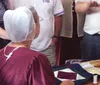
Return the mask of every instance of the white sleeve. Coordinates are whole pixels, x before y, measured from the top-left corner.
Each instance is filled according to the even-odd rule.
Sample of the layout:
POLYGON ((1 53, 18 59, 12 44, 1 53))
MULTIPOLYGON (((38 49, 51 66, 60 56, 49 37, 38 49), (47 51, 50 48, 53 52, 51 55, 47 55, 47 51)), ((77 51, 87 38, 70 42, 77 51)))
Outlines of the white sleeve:
POLYGON ((53 11, 54 15, 59 16, 64 14, 64 11, 61 0, 53 0, 53 11))

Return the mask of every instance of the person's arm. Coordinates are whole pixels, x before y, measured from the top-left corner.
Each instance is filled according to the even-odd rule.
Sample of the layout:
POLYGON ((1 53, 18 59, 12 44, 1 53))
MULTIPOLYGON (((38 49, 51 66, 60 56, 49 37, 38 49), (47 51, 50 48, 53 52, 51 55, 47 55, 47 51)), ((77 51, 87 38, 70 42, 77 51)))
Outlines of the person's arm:
POLYGON ((93 1, 87 2, 80 2, 78 1, 75 6, 75 9, 77 13, 92 13, 100 11, 100 6, 97 2, 93 1))
POLYGON ((62 16, 64 13, 63 5, 62 4, 61 0, 53 0, 54 6, 53 10, 55 22, 54 23, 54 27, 55 25, 54 30, 54 34, 52 38, 53 39, 53 43, 56 44, 58 41, 59 36, 60 38, 60 34, 62 26, 62 16))
POLYGON ((0 38, 7 39, 9 39, 8 35, 6 31, 0 27, 0 38))
POLYGON ((39 17, 36 11, 35 10, 34 17, 35 22, 36 26, 36 30, 35 28, 36 33, 34 34, 36 34, 35 38, 37 38, 40 32, 40 28, 39 17))
POLYGON ((28 75, 27 80, 28 78, 27 82, 28 81, 27 85, 56 85, 55 82, 56 82, 55 79, 54 74, 52 70, 52 68, 49 61, 45 55, 41 54, 36 52, 37 54, 33 56, 33 55, 32 53, 33 58, 30 63, 29 67, 29 71, 26 71, 29 73, 27 73, 28 75))
POLYGON ((62 26, 62 15, 58 16, 55 16, 55 25, 54 36, 58 36, 59 38, 62 26))
POLYGON ((60 36, 62 25, 62 15, 58 16, 55 16, 55 21, 54 34, 52 38, 53 38, 53 42, 56 44, 60 36))
POLYGON ((89 2, 77 2, 75 6, 75 8, 76 12, 81 13, 86 13, 88 11, 90 4, 89 2))
POLYGON ((13 10, 14 8, 15 10, 14 3, 15 5, 15 0, 8 0, 8 8, 13 10))

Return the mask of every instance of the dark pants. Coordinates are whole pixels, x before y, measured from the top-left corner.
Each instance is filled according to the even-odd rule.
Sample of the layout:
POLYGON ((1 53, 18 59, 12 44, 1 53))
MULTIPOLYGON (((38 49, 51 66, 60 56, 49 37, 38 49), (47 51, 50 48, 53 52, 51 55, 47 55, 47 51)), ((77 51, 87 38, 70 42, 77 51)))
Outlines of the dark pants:
POLYGON ((81 57, 81 51, 80 46, 80 42, 82 39, 82 37, 77 37, 71 38, 61 37, 61 54, 60 52, 61 56, 61 60, 60 58, 61 62, 61 64, 64 64, 67 59, 80 59, 81 57))
MULTIPOLYGON (((9 40, 5 40, 0 38, 0 49, 1 49, 5 46, 11 41, 9 40)), ((0 27, 4 28, 4 23, 0 21, 0 27)))
POLYGON ((84 35, 83 39, 81 43, 81 47, 82 51, 81 49, 82 54, 81 52, 82 56, 82 59, 87 59, 91 60, 96 59, 100 59, 100 35, 99 34, 91 35, 90 35, 86 33, 84 33, 84 35))

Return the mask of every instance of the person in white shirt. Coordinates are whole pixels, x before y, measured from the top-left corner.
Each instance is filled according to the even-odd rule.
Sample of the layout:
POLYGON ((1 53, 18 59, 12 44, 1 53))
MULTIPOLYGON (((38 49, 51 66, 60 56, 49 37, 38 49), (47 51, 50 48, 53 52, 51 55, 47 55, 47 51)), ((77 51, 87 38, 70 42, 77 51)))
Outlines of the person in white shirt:
POLYGON ((75 8, 78 13, 85 13, 86 15, 84 27, 84 36, 81 44, 82 48, 82 59, 91 59, 89 60, 94 59, 100 59, 100 1, 98 0, 76 0, 76 6, 75 8))
POLYGON ((62 23, 62 16, 64 13, 63 7, 61 1, 62 0, 9 0, 10 5, 9 3, 9 5, 11 9, 14 9, 21 6, 26 5, 30 5, 34 6, 34 7, 36 10, 39 16, 40 26, 40 33, 38 37, 38 38, 35 39, 32 43, 30 47, 32 49, 40 52, 45 54, 48 58, 52 66, 55 65, 56 61, 55 54, 55 45, 57 44, 60 34, 62 23))

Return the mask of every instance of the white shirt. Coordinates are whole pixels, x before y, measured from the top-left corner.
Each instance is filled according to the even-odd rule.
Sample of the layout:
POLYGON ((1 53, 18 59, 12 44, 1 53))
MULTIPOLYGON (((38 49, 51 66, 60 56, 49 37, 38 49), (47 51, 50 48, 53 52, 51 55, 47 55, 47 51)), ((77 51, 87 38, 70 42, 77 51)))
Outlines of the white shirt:
POLYGON ((8 0, 11 10, 12 9, 19 8, 17 7, 28 5, 34 5, 32 4, 33 0, 8 0))
POLYGON ((54 15, 57 15, 58 16, 63 14, 64 12, 61 2, 61 0, 34 0, 34 6, 39 16, 40 24, 40 33, 38 37, 39 38, 34 39, 31 45, 31 49, 38 51, 40 51, 44 50, 49 47, 52 41, 52 37, 54 34, 54 15))
POLYGON ((34 7, 37 12, 39 16, 40 24, 40 33, 38 37, 39 38, 34 39, 31 45, 31 49, 38 51, 40 51, 44 50, 49 47, 52 41, 52 37, 54 33, 54 15, 58 15, 57 16, 64 14, 63 6, 62 5, 61 0, 9 0, 13 3, 14 7, 15 8, 25 5, 30 5, 34 6, 34 7))
MULTIPOLYGON (((100 12, 95 12, 97 13, 86 14, 85 22, 84 27, 84 31, 89 34, 92 35, 98 33, 100 34, 100 12)), ((83 1, 87 2, 91 0, 76 0, 77 3, 78 1, 85 2, 83 1)), ((96 3, 100 3, 100 0, 95 0, 93 0, 98 2, 96 3)))

